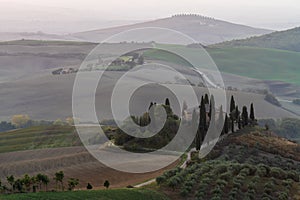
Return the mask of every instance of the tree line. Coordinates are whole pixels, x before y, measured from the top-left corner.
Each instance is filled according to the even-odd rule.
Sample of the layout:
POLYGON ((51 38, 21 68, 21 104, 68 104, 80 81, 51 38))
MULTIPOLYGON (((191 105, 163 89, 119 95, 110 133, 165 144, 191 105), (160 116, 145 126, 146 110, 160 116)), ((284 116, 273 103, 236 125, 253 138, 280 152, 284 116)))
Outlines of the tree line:
MULTIPOLYGON (((8 185, 3 185, 0 179, 0 193, 10 194, 15 193, 28 193, 33 192, 33 193, 41 191, 48 191, 48 186, 50 182, 50 178, 45 174, 40 173, 34 176, 30 176, 27 174, 20 178, 16 178, 12 175, 6 177, 6 181, 8 185)), ((63 191, 65 190, 65 186, 64 182, 65 180, 65 176, 63 171, 57 171, 53 177, 53 181, 55 181, 55 191, 63 191)), ((79 183, 79 179, 75 178, 69 178, 67 181, 67 189, 72 192, 79 183)), ((110 183, 107 179, 103 184, 103 186, 107 189, 109 188, 110 184, 110 183)), ((93 189, 93 187, 89 182, 86 187, 88 190, 93 189)))
POLYGON ((205 96, 202 96, 199 108, 199 113, 196 112, 196 109, 193 110, 192 119, 192 124, 197 124, 198 121, 197 133, 196 135, 195 142, 196 150, 200 150, 202 144, 205 138, 207 133, 210 126, 216 130, 215 127, 219 127, 219 130, 222 130, 221 135, 230 133, 234 133, 237 129, 241 129, 247 126, 253 126, 257 123, 254 112, 254 106, 252 102, 250 105, 250 114, 248 114, 248 110, 247 106, 243 106, 241 112, 239 109, 238 105, 237 105, 233 96, 231 96, 229 113, 225 113, 225 119, 224 116, 224 112, 221 104, 219 111, 218 121, 216 121, 215 116, 216 111, 215 110, 215 105, 214 96, 212 95, 210 99, 206 93, 205 96))

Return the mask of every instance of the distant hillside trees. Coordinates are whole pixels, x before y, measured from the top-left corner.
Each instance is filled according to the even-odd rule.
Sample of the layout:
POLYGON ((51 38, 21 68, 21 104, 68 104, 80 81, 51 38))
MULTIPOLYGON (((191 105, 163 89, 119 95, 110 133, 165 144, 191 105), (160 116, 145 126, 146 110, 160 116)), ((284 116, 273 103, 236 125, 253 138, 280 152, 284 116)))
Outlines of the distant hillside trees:
POLYGON ((299 105, 300 105, 300 99, 294 99, 293 102, 294 104, 299 105))
POLYGON ((11 120, 12 124, 18 128, 23 128, 29 125, 28 123, 30 122, 30 119, 28 115, 24 115, 20 114, 21 115, 14 115, 11 120))
POLYGON ((274 95, 270 94, 266 94, 266 95, 264 99, 270 103, 277 106, 281 107, 281 105, 279 101, 278 101, 274 95))

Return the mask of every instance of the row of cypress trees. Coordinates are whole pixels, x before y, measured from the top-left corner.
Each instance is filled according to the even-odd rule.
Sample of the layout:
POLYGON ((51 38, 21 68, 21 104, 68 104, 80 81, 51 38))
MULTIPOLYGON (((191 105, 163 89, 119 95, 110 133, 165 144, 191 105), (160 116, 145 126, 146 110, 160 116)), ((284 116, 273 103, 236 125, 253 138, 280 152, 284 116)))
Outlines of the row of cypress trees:
POLYGON ((248 114, 248 110, 247 106, 242 106, 242 112, 239 111, 238 105, 236 105, 235 100, 233 96, 231 96, 229 114, 225 113, 225 120, 224 118, 224 114, 222 106, 220 106, 218 119, 217 124, 215 118, 215 105, 214 96, 212 95, 210 99, 207 94, 201 97, 201 102, 199 108, 199 113, 197 114, 195 108, 192 115, 192 124, 197 124, 196 120, 200 120, 198 122, 197 132, 195 141, 196 145, 196 150, 200 150, 202 144, 206 136, 209 126, 215 131, 222 130, 222 135, 230 133, 234 133, 236 128, 241 129, 248 125, 252 126, 256 124, 256 121, 254 111, 254 106, 251 102, 250 109, 250 115, 248 114))

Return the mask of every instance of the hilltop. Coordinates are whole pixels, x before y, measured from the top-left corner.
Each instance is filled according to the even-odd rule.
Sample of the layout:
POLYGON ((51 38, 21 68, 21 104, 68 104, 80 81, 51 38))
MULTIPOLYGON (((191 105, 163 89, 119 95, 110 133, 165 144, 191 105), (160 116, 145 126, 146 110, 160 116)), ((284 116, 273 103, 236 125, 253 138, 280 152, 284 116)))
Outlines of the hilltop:
MULTIPOLYGON (((246 38, 248 37, 266 34, 272 32, 271 30, 261 29, 238 24, 236 24, 212 18, 199 15, 186 15, 175 15, 171 17, 160 19, 139 23, 128 25, 109 28, 90 31, 77 33, 72 34, 72 37, 77 39, 86 41, 99 42, 113 35, 127 30, 146 27, 156 27, 172 29, 183 33, 191 37, 197 41, 205 45, 212 44, 234 39, 246 38)), ((161 36, 157 36, 157 39, 162 40, 161 36)), ((153 35, 150 35, 153 42, 153 35)), ((139 38, 139 36, 131 38, 139 38)))

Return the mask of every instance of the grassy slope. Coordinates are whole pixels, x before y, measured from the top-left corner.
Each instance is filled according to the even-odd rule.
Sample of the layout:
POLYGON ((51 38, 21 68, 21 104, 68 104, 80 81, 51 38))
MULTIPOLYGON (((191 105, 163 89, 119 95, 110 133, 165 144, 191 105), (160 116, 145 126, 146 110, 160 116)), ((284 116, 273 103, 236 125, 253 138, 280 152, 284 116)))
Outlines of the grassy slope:
MULTIPOLYGON (((228 47, 209 47, 206 49, 218 67, 221 72, 225 72, 229 73, 248 77, 253 78, 265 80, 278 80, 286 82, 300 85, 300 81, 299 77, 300 71, 299 64, 300 66, 300 53, 296 52, 282 50, 261 48, 253 47, 228 47)), ((186 62, 177 56, 164 52, 160 52, 156 50, 152 50, 145 53, 145 56, 149 58, 167 61, 175 63, 186 64, 186 62)), ((192 48, 188 48, 181 46, 171 47, 179 49, 182 51, 188 51, 192 58, 194 58, 199 55, 199 51, 192 48)))
POLYGON ((80 140, 78 136, 75 131, 74 127, 66 126, 36 126, 38 127, 33 127, 22 129, 15 130, 7 132, 0 133, 0 153, 8 152, 25 150, 34 149, 48 148, 53 147, 58 147, 77 146, 81 144, 80 140))
POLYGON ((0 196, 0 200, 30 200, 41 199, 54 200, 58 199, 71 200, 76 199, 85 200, 83 199, 94 200, 131 200, 167 200, 168 198, 161 194, 157 192, 149 190, 141 189, 114 189, 112 190, 100 190, 86 191, 64 192, 50 192, 46 193, 42 192, 43 193, 20 194, 8 195, 4 195, 0 196))
POLYGON ((300 27, 284 31, 279 31, 268 34, 262 36, 254 37, 249 38, 240 40, 235 40, 222 43, 221 45, 232 46, 249 46, 265 48, 271 48, 295 51, 299 52, 300 50, 300 27))
POLYGON ((299 64, 300 66, 300 53, 296 52, 287 51, 272 49, 266 49, 251 47, 225 47, 223 48, 212 48, 208 49, 208 51, 214 60, 221 71, 225 72, 253 78, 271 80, 280 80, 285 82, 292 83, 300 85, 299 75, 300 71, 299 64))

